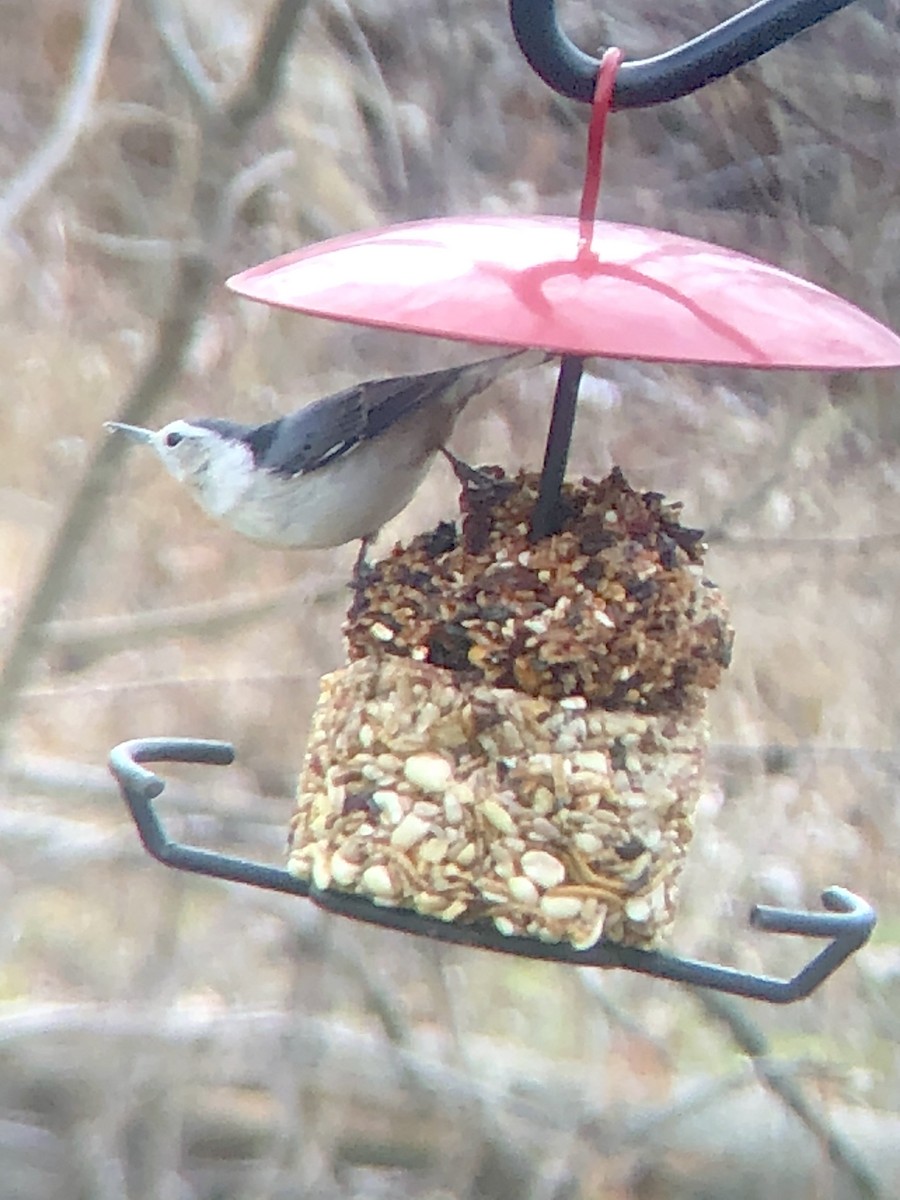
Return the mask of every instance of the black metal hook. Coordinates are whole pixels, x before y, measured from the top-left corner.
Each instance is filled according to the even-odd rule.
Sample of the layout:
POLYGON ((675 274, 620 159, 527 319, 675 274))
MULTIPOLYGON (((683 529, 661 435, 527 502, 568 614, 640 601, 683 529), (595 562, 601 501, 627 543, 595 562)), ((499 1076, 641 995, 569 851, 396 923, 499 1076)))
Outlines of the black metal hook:
MULTIPOLYGON (((606 63, 612 70, 611 91, 603 97, 603 110, 649 106, 682 97, 748 63, 852 2, 848 0, 763 0, 678 48, 648 59, 623 63, 606 63)), ((580 51, 562 31, 556 14, 556 0, 509 0, 512 29, 525 58, 540 77, 561 95, 585 102, 594 102, 597 117, 597 86, 603 61, 580 51)), ((573 356, 565 356, 560 373, 541 476, 541 489, 531 521, 531 540, 537 541, 559 530, 562 518, 559 497, 569 452, 583 361, 573 356)))
POLYGON ((782 980, 660 952, 641 950, 604 941, 584 952, 564 944, 548 944, 527 938, 502 936, 490 924, 452 924, 404 910, 378 907, 363 897, 320 888, 298 879, 286 870, 173 842, 168 837, 152 804, 165 788, 164 781, 141 764, 167 761, 228 766, 234 759, 234 749, 227 743, 186 739, 149 738, 124 742, 113 749, 108 760, 147 851, 161 862, 176 869, 309 898, 322 909, 357 920, 437 940, 519 956, 583 966, 612 967, 782 1005, 807 997, 870 938, 877 914, 865 901, 843 888, 831 887, 821 895, 826 913, 757 906, 751 912, 751 924, 764 931, 827 939, 830 943, 792 979, 782 980))
MULTIPOLYGON (((853 0, 761 0, 757 4, 681 46, 651 58, 625 63, 619 68, 612 103, 613 109, 649 106, 680 98, 748 63, 849 4, 853 0)), ((550 87, 567 98, 591 103, 600 61, 578 49, 562 31, 557 20, 555 0, 510 0, 510 16, 515 37, 529 64, 550 87)))

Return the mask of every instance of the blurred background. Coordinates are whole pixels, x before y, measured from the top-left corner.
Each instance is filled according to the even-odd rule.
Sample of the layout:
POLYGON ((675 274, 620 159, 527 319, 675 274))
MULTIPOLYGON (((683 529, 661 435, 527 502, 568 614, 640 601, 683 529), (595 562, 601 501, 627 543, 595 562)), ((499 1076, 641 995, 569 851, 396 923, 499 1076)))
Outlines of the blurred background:
MULTIPOLYGON (((816 947, 747 928, 751 902, 813 907, 833 882, 861 892, 881 913, 874 940, 810 1000, 785 1009, 721 999, 622 974, 518 962, 351 925, 300 901, 171 873, 145 856, 104 765, 109 747, 130 736, 185 735, 233 740, 239 757, 231 769, 171 769, 161 807, 176 837, 279 864, 319 676, 342 663, 341 624, 354 551, 290 553, 259 549, 210 523, 152 460, 103 435, 107 418, 156 426, 183 414, 264 420, 363 377, 434 368, 477 356, 471 347, 334 325, 239 301, 221 285, 231 272, 328 235, 428 214, 576 212, 589 112, 553 95, 515 50, 501 0, 280 0, 4 0, 0 17, 0 548, 2 803, 0 807, 0 1200, 284 1200, 295 1197, 673 1200, 900 1195, 900 888, 897 792, 900 427, 895 377, 692 370, 595 361, 583 390, 570 470, 599 476, 618 463, 631 483, 685 501, 685 522, 709 530, 708 572, 730 598, 737 635, 734 665, 711 703, 711 759, 673 942, 679 951, 777 975, 794 973, 816 947)), ((897 0, 865 0, 729 78, 679 102, 611 118, 601 205, 605 217, 667 227, 756 254, 828 286, 899 328, 897 0)), ((566 2, 560 13, 569 35, 591 52, 616 43, 632 58, 658 53, 737 11, 735 3, 566 2)), ((452 446, 471 461, 539 466, 554 374, 539 371, 505 383, 469 408, 452 446)), ((415 502, 382 536, 381 549, 454 512, 452 480, 440 462, 415 502)))

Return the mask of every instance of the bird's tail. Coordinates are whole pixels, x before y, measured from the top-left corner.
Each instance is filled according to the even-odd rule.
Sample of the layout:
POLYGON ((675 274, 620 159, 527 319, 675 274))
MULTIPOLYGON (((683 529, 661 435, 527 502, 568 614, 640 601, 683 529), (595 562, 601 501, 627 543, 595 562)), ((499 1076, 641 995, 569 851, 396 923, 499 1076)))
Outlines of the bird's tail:
POLYGON ((528 348, 470 363, 438 373, 445 376, 444 386, 440 390, 440 401, 457 416, 468 402, 504 376, 513 372, 538 366, 557 358, 557 354, 545 350, 528 348))

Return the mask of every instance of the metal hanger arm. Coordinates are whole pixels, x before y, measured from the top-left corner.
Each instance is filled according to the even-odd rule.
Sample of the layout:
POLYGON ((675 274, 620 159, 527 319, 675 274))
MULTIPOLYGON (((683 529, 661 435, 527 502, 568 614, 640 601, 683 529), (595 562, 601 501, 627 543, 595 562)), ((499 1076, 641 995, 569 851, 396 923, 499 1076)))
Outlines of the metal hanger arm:
POLYGON ((865 901, 842 888, 831 888, 822 895, 827 913, 788 910, 758 906, 751 914, 751 922, 763 930, 829 939, 831 943, 792 979, 782 980, 678 956, 602 942, 583 952, 563 943, 549 944, 522 937, 506 937, 487 923, 448 923, 401 908, 378 907, 363 896, 317 888, 283 869, 174 842, 167 835, 152 804, 166 786, 161 778, 141 764, 167 761, 228 766, 235 754, 228 743, 181 738, 169 739, 152 738, 129 741, 115 747, 109 757, 109 766, 121 789, 144 846, 153 857, 175 869, 309 898, 321 909, 361 921, 437 940, 519 956, 586 966, 619 968, 676 982, 681 982, 773 1003, 789 1003, 809 995, 869 938, 877 916, 865 901))
MULTIPOLYGON (((617 74, 612 109, 649 106, 680 98, 752 61, 847 5, 853 0, 761 0, 757 4, 699 36, 670 51, 646 59, 623 63, 617 74)), ((555 0, 510 0, 510 16, 516 41, 532 68, 554 90, 570 99, 591 102, 600 61, 582 51, 563 33, 557 18, 555 0)))

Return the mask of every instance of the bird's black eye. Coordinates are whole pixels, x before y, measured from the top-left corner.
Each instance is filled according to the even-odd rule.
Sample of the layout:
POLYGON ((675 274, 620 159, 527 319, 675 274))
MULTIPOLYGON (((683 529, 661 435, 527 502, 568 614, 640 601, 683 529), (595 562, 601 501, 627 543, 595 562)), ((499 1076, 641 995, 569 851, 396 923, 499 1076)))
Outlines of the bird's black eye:
POLYGON ((166 435, 165 442, 166 446, 171 448, 177 446, 183 439, 183 434, 173 431, 166 435))

